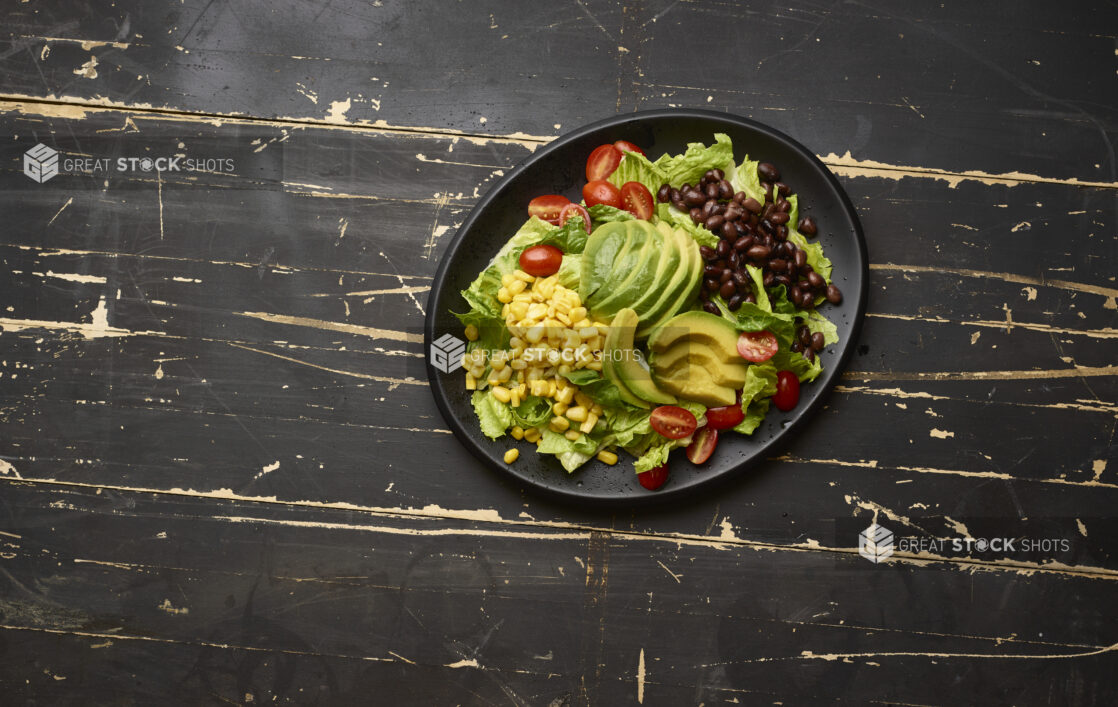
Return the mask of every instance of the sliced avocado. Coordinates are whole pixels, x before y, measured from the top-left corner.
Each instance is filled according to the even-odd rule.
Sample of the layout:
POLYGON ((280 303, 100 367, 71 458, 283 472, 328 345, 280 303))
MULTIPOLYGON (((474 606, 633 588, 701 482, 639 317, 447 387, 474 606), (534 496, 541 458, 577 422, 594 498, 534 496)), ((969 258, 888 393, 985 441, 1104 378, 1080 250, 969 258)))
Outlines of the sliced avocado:
POLYGON ((602 372, 605 378, 616 386, 623 401, 636 406, 646 409, 650 406, 647 402, 630 391, 617 369, 615 358, 624 360, 631 357, 632 347, 632 331, 631 326, 622 326, 620 322, 615 321, 609 328, 603 345, 602 372), (622 342, 627 339, 629 344, 628 348, 622 348, 622 342), (619 351, 624 355, 614 355, 619 351), (628 331, 628 336, 624 333, 628 331))
POLYGON ((692 365, 689 369, 689 373, 685 378, 677 379, 662 379, 654 373, 654 379, 658 387, 683 399, 700 403, 709 407, 718 407, 734 404, 736 400, 737 389, 717 384, 714 380, 712 373, 705 368, 692 365))
POLYGON ((608 280, 618 256, 628 246, 633 234, 623 222, 609 222, 598 227, 588 238, 582 256, 582 263, 579 288, 580 299, 585 302, 608 280))
POLYGON ((620 306, 630 298, 636 297, 637 293, 623 291, 623 284, 645 261, 656 253, 657 248, 652 240, 660 236, 654 229, 641 227, 642 221, 630 220, 621 223, 626 226, 629 237, 623 249, 617 253, 608 276, 598 289, 582 300, 584 304, 598 321, 609 321, 620 306), (607 300, 614 304, 607 308, 602 308, 601 304, 607 300), (621 296, 620 303, 614 296, 621 296))
POLYGON ((651 351, 662 352, 679 340, 686 337, 696 344, 704 345, 716 350, 720 359, 726 361, 731 361, 738 357, 737 349, 738 331, 729 321, 722 317, 703 311, 695 310, 682 313, 669 320, 650 335, 648 345, 651 351))
POLYGON ((663 233, 645 220, 630 221, 632 228, 645 233, 645 239, 640 251, 630 269, 625 271, 624 259, 618 259, 619 266, 614 269, 607 286, 600 289, 591 299, 591 310, 597 320, 610 320, 623 306, 635 309, 632 305, 648 292, 657 290, 660 286, 660 281, 656 278, 663 255, 669 248, 674 250, 675 246, 666 244, 663 233))
POLYGON ((637 313, 641 321, 645 321, 653 311, 659 300, 665 296, 666 290, 677 290, 681 287, 677 282, 678 274, 687 272, 685 268, 681 268, 681 261, 686 255, 686 251, 682 249, 674 231, 666 222, 661 221, 656 227, 657 232, 663 237, 663 243, 655 272, 652 278, 652 282, 645 290, 629 307, 637 313))
POLYGON ((639 320, 637 313, 632 308, 622 308, 614 318, 607 338, 606 357, 611 360, 611 372, 616 376, 618 388, 625 388, 639 399, 659 404, 674 404, 678 401, 671 395, 660 390, 653 381, 650 373, 638 360, 638 352, 634 345, 634 333, 639 320), (609 348, 610 336, 615 331, 621 332, 615 338, 616 348, 609 348))
POLYGON ((636 333, 637 338, 643 338, 672 318, 681 309, 690 305, 697 295, 701 282, 704 264, 695 241, 683 229, 675 229, 662 220, 657 227, 672 232, 680 252, 680 263, 673 281, 666 286, 657 302, 641 315, 642 322, 636 333))
POLYGON ((650 355, 650 366, 659 379, 682 380, 690 375, 690 369, 697 367, 710 371, 714 383, 740 390, 744 386, 746 378, 747 362, 735 354, 737 360, 728 362, 718 359, 715 350, 691 340, 683 340, 661 353, 650 355))

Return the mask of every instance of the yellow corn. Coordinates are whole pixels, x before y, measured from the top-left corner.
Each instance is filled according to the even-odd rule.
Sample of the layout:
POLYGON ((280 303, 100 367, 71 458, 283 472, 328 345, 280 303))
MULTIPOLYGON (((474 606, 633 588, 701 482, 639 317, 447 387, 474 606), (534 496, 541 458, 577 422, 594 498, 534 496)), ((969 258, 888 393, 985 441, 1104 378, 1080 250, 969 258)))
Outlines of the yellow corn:
POLYGON ((524 438, 525 431, 519 426, 514 426, 511 430, 511 435, 515 440, 520 440, 524 438))
POLYGON ((521 402, 521 397, 518 388, 513 388, 510 392, 510 405, 513 407, 518 407, 521 402))
POLYGON ((575 395, 575 400, 579 406, 582 406, 588 409, 594 405, 593 400, 581 392, 577 392, 575 395))
POLYGON ((566 403, 558 402, 553 405, 553 413, 558 416, 559 415, 563 415, 567 410, 569 406, 566 403))
POLYGON ((558 402, 564 405, 564 407, 569 406, 574 397, 575 391, 575 387, 567 387, 557 393, 556 398, 558 402))
POLYGON ((588 434, 592 432, 599 418, 597 414, 590 412, 587 416, 586 420, 580 425, 579 429, 584 433, 588 434))
POLYGON ((465 336, 467 340, 472 342, 477 340, 479 336, 479 332, 476 326, 472 324, 466 326, 465 331, 465 336))
POLYGON ((558 432, 564 432, 569 429, 570 422, 567 418, 559 416, 554 416, 548 425, 555 431, 558 432))
POLYGON ((519 457, 519 452, 516 448, 512 448, 505 452, 503 459, 505 463, 510 464, 514 463, 519 457))
POLYGON ((498 291, 497 298, 499 302, 504 303, 510 303, 512 300, 512 294, 506 287, 501 287, 498 291))
POLYGON ((530 344, 538 344, 542 339, 544 335, 544 330, 542 326, 537 325, 528 329, 524 337, 530 344))
POLYGON ((532 283, 536 278, 518 269, 514 271, 513 276, 514 277, 527 283, 532 283))
POLYGON ((518 321, 524 319, 527 315, 530 304, 527 302, 514 300, 509 306, 509 311, 508 315, 518 321))
POLYGON ((568 315, 572 322, 579 322, 587 317, 588 313, 586 308, 581 306, 575 306, 569 310, 568 315))
POLYGON ((563 434, 568 440, 573 441, 577 441, 581 437, 581 433, 577 430, 569 430, 563 434))
POLYGON ((491 393, 499 402, 508 403, 511 398, 511 393, 507 388, 497 385, 492 388, 491 393))
POLYGON ((477 390, 477 379, 467 371, 466 376, 466 390, 477 390))
POLYGON ((513 295, 521 294, 526 288, 524 281, 518 280, 514 280, 511 284, 507 286, 508 291, 513 295))
POLYGON ((588 412, 586 408, 580 405, 579 406, 571 407, 566 411, 566 417, 575 422, 584 422, 587 418, 588 412))
POLYGON ((531 428, 524 431, 524 440, 525 440, 531 443, 537 443, 541 438, 541 434, 538 428, 531 428))
POLYGON ((597 455, 597 459, 608 465, 615 465, 618 460, 618 456, 614 453, 602 449, 597 455))

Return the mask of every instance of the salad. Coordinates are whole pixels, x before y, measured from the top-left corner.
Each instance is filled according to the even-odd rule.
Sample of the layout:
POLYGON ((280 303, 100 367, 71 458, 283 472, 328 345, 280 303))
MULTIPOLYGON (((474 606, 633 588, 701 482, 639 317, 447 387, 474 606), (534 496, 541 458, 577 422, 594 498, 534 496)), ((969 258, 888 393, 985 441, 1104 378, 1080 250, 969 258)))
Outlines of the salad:
MULTIPOLYGON (((819 309, 842 301, 842 293, 831 281, 832 265, 814 239, 819 227, 810 216, 801 217, 798 198, 773 164, 735 157, 729 136, 715 133, 713 144, 691 143, 684 153, 650 160, 638 146, 624 141, 601 145, 589 155, 580 204, 559 195, 540 195, 527 204, 528 219, 462 294, 469 310, 457 316, 469 341, 462 362, 481 432, 495 440, 507 435, 534 444, 536 453, 554 455, 569 473, 594 458, 613 466, 627 452, 642 486, 653 491, 668 480, 670 452, 683 447, 690 463, 703 464, 715 453, 720 434, 753 434, 772 406, 787 412, 798 404, 800 385, 814 380, 823 371, 818 353, 838 340, 836 327, 819 309)), ((503 461, 515 464, 520 450, 512 445, 503 461)))

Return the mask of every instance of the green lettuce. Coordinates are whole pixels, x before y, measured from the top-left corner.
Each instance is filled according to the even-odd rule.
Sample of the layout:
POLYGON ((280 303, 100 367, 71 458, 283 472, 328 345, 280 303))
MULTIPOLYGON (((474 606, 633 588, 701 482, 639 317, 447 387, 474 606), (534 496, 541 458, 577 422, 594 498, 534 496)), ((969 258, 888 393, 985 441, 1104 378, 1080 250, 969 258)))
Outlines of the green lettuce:
POLYGON ((716 247, 720 239, 714 233, 694 223, 689 214, 678 210, 666 203, 659 203, 656 208, 657 217, 678 228, 685 230, 701 246, 716 247))
POLYGON ((552 418, 552 405, 547 399, 537 396, 528 396, 515 408, 510 407, 513 422, 525 429, 543 426, 552 418))
POLYGON ((737 432, 748 435, 752 434, 763 421, 768 412, 770 405, 770 398, 766 398, 752 402, 746 407, 744 420, 732 429, 737 432))
POLYGON ((471 400, 479 421, 482 432, 491 439, 496 439, 504 435, 506 430, 513 425, 513 413, 508 405, 499 401, 486 391, 475 391, 471 400))
POLYGON ((732 185, 736 191, 743 191, 749 196, 764 204, 766 195, 761 187, 757 169, 759 162, 750 160, 746 157, 742 163, 732 173, 730 180, 732 185))
POLYGON ((568 440, 565 435, 555 432, 549 428, 544 428, 541 440, 537 448, 539 453, 555 455, 563 466, 568 472, 573 472, 597 453, 600 443, 589 435, 583 434, 576 440, 568 440))
POLYGON ((618 166, 608 178, 609 181, 619 188, 629 181, 641 182, 654 196, 662 184, 670 181, 668 174, 647 159, 644 155, 634 152, 623 152, 622 158, 618 166))
MULTIPOLYGON (((732 142, 726 134, 715 133, 715 144, 708 146, 699 142, 689 143, 686 151, 681 155, 664 155, 651 164, 665 176, 665 181, 677 189, 685 183, 697 184, 705 172, 713 168, 721 168, 726 175, 735 173, 732 142)), ((650 189, 654 195, 659 186, 650 189)))
POLYGON ((595 228, 602 223, 632 220, 637 218, 628 211, 604 204, 596 204, 588 209, 593 224, 595 228))
POLYGON ((623 410, 635 410, 639 409, 623 401, 617 388, 613 383, 595 371, 586 368, 573 370, 562 375, 568 380, 578 386, 582 392, 604 408, 615 408, 623 410))

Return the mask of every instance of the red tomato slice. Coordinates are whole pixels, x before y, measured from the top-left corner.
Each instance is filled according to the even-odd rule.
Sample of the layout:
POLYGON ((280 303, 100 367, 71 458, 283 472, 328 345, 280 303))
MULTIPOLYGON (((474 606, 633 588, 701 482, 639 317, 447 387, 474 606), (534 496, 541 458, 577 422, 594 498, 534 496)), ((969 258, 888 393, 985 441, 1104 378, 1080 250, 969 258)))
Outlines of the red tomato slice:
POLYGON ((569 203, 562 208, 559 217, 559 226, 565 225, 569 218, 575 215, 579 215, 582 219, 586 232, 590 234, 591 228, 591 218, 586 208, 578 204, 569 203))
POLYGON ((631 181, 622 185, 620 192, 623 208, 631 213, 639 219, 648 220, 652 217, 655 204, 651 193, 642 183, 631 181))
POLYGON ((668 465, 665 464, 647 471, 638 474, 638 481, 643 487, 649 490, 656 490, 664 484, 668 477, 668 465))
POLYGON ((561 195, 550 194, 536 197, 529 202, 528 209, 530 216, 535 216, 554 225, 559 225, 560 214, 563 207, 570 203, 569 199, 561 195))
POLYGON ((586 177, 588 181, 602 180, 607 178, 618 166, 622 158, 622 152, 612 144, 603 144, 591 152, 586 165, 586 177))
POLYGON ((650 422, 653 429, 661 435, 669 439, 681 439, 692 434, 697 427, 697 420, 691 412, 678 406, 666 405, 655 408, 651 413, 650 422))
POLYGON ((693 440, 686 450, 686 454, 689 460, 696 465, 704 463, 709 459, 717 445, 719 435, 718 430, 713 428, 708 425, 700 429, 696 434, 693 440))
POLYGON ((644 151, 636 145, 630 142, 622 140, 619 140, 612 144, 617 149, 622 152, 632 152, 645 155, 644 151))
POLYGON ((620 190, 614 185, 604 179, 589 181, 582 189, 584 200, 588 208, 597 204, 603 204, 617 208, 621 208, 622 203, 620 190))
POLYGON ((779 345, 775 336, 767 330, 756 332, 743 332, 739 337, 737 344, 737 350, 742 357, 754 363, 760 363, 768 360, 778 351, 779 345))
POLYGON ((732 405, 713 408, 709 408, 706 413, 707 427, 715 430, 730 429, 743 422, 745 415, 739 402, 732 405))
POLYGON ((773 401, 777 408, 783 412, 787 412, 793 409, 798 402, 800 394, 800 384, 798 378, 792 371, 784 370, 778 372, 777 379, 777 392, 773 397, 773 401))
POLYGON ((545 277, 555 274, 559 270, 562 263, 563 253, 559 248, 551 245, 537 245, 525 249, 521 254, 519 260, 520 269, 526 273, 538 277, 545 277))

